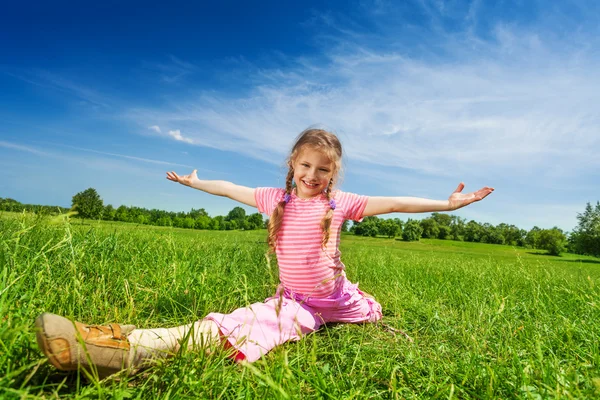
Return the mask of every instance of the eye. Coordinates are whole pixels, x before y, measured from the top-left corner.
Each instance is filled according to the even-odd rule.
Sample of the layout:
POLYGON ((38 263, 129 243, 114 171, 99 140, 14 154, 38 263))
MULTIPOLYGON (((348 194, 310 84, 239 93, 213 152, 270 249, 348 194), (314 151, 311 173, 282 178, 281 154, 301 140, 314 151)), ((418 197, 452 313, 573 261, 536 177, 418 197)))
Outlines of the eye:
POLYGON ((330 172, 329 169, 325 168, 320 168, 319 171, 326 173, 330 172))
POLYGON ((301 166, 308 168, 310 166, 306 163, 301 163, 301 166))

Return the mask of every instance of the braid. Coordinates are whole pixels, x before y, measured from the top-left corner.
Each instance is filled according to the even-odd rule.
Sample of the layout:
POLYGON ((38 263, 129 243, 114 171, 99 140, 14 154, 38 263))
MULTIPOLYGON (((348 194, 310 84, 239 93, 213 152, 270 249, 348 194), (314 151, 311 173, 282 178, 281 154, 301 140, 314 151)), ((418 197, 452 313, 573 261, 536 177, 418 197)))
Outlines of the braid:
MULTIPOLYGON (((267 242, 269 246, 271 253, 274 253, 276 248, 277 238, 278 233, 281 227, 285 205, 287 204, 285 200, 281 200, 277 205, 273 212, 269 221, 268 228, 268 238, 267 242)), ((294 171, 292 167, 290 166, 287 174, 286 181, 285 191, 286 195, 291 195, 292 190, 292 186, 294 171)))
MULTIPOLYGON (((325 214, 321 222, 321 228, 323 232, 322 244, 322 248, 326 248, 328 242, 330 237, 330 228, 334 213, 334 208, 330 207, 325 214)), ((328 202, 331 201, 331 194, 333 183, 333 179, 332 179, 326 189, 324 193, 328 202)))

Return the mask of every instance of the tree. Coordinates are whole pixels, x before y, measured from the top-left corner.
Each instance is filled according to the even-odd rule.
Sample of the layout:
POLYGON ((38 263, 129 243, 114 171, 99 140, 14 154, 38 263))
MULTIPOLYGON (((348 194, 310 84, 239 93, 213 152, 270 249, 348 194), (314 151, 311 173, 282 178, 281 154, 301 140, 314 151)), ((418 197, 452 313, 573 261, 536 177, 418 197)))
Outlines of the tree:
POLYGON ((391 219, 381 219, 379 223, 378 229, 380 234, 387 236, 389 238, 393 238, 397 236, 397 235, 401 233, 401 229, 399 225, 395 221, 391 219))
POLYGON ((192 208, 188 215, 190 217, 193 219, 197 219, 201 217, 208 216, 208 214, 204 208, 196 209, 192 208))
POLYGON ((497 244, 504 244, 504 237, 502 234, 500 229, 496 227, 489 223, 485 223, 481 225, 482 233, 480 239, 480 241, 484 243, 497 244))
POLYGON ((452 223, 454 218, 453 219, 454 216, 444 213, 439 213, 435 212, 431 214, 431 218, 436 222, 438 226, 445 226, 450 227, 452 223))
POLYGON ((451 225, 450 223, 451 232, 450 234, 453 240, 463 240, 464 231, 465 225, 465 219, 458 216, 452 215, 451 218, 451 225))
POLYGON ((379 229, 378 225, 379 218, 375 216, 364 217, 364 220, 358 224, 354 232, 356 235, 376 237, 379 233, 379 229))
POLYGON ((77 211, 79 217, 86 219, 98 219, 101 217, 103 209, 103 202, 96 190, 93 188, 89 188, 84 191, 75 194, 72 199, 72 209, 77 211))
POLYGON ((231 229, 236 229, 243 226, 243 222, 245 221, 246 217, 246 213, 244 209, 240 207, 234 207, 228 214, 225 218, 225 221, 232 222, 236 221, 235 222, 235 224, 229 226, 235 226, 235 228, 228 228, 231 229))
POLYGON ((452 232, 452 228, 449 226, 442 225, 438 225, 438 228, 439 230, 437 238, 440 239, 446 239, 450 237, 452 232))
POLYGON ((535 226, 528 232, 527 232, 525 236, 524 243, 527 247, 534 249, 538 248, 539 240, 539 235, 541 231, 540 227, 535 226))
POLYGON ((103 219, 108 221, 112 221, 114 220, 116 215, 116 211, 112 205, 110 204, 109 204, 105 206, 103 211, 102 216, 103 219))
POLYGON ((471 220, 464 226, 463 231, 464 240, 468 242, 480 242, 482 237, 483 229, 481 225, 475 221, 471 220))
POLYGON ((263 225, 263 218, 262 214, 258 213, 254 213, 247 217, 246 223, 247 221, 247 228, 244 229, 249 229, 253 230, 257 229, 261 229, 263 225))
POLYGON ((422 232, 422 228, 419 222, 420 221, 409 219, 405 224, 402 231, 402 237, 404 241, 417 241, 420 239, 422 232))
POLYGON ((422 229, 422 237, 425 238, 437 238, 437 237, 439 233, 439 228, 437 222, 432 218, 428 218, 421 220, 420 224, 422 229))
POLYGON ((129 209, 126 205, 122 205, 117 208, 115 216, 115 220, 125 222, 131 222, 131 218, 129 213, 129 209))
POLYGON ((600 257, 600 201, 594 207, 588 202, 583 213, 576 215, 579 223, 571 235, 570 240, 570 245, 575 252, 581 254, 586 254, 600 257))
POLYGON ((544 229, 539 232, 539 248, 547 251, 549 255, 559 256, 561 252, 565 251, 566 240, 566 236, 564 235, 563 231, 556 227, 550 229, 544 229))

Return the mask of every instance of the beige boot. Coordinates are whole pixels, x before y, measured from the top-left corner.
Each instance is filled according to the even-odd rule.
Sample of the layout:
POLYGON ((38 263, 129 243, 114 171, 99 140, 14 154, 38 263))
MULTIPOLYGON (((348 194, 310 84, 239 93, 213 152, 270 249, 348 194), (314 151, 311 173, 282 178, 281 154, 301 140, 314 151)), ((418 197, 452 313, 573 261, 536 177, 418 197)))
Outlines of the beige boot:
POLYGON ((73 322, 63 317, 48 313, 43 313, 37 318, 35 323, 37 328, 36 334, 38 345, 49 360, 51 364, 60 370, 67 371, 83 369, 93 374, 97 371, 98 377, 102 378, 120 371, 130 368, 130 343, 127 336, 136 326, 130 325, 111 324, 107 326, 87 325, 77 322, 73 322))

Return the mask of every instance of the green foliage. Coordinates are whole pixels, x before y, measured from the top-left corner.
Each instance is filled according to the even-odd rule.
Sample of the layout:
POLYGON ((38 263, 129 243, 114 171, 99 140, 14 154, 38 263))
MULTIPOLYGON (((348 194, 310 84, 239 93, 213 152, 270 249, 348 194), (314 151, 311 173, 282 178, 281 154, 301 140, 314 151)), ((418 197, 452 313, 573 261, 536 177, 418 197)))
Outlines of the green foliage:
POLYGON ((431 214, 431 219, 436 222, 437 226, 441 227, 442 226, 450 227, 451 226, 453 222, 454 216, 446 213, 439 213, 435 212, 431 214))
POLYGON ((465 219, 458 216, 452 215, 451 216, 451 221, 450 225, 451 231, 450 235, 453 240, 463 240, 464 231, 465 223, 465 219))
POLYGON ((235 221, 237 225, 241 225, 241 223, 245 220, 246 216, 246 214, 245 210, 241 207, 234 207, 228 214, 225 218, 226 221, 235 221))
POLYGON ((594 208, 590 203, 586 203, 586 207, 583 213, 577 215, 579 223, 571 235, 570 240, 570 246, 575 253, 600 256, 600 202, 597 202, 594 208))
POLYGON ((408 219, 403 228, 402 233, 402 239, 405 241, 417 241, 421 238, 422 232, 422 228, 420 224, 417 220, 408 219))
POLYGON ((94 188, 89 188, 74 195, 72 199, 72 209, 77 211, 77 216, 84 219, 99 219, 101 216, 104 208, 102 199, 94 188))
POLYGON ((363 219, 363 221, 357 224, 354 230, 355 235, 364 236, 376 237, 379 233, 379 218, 375 216, 368 216, 363 219))
POLYGON ((263 218, 262 214, 258 213, 255 213, 248 216, 247 220, 247 224, 244 229, 248 230, 261 229, 263 226, 263 218))
POLYGON ((442 225, 438 225, 438 228, 439 230, 437 238, 440 239, 446 239, 450 237, 452 233, 452 228, 449 226, 442 225))
POLYGON ((420 225, 422 229, 421 237, 425 238, 437 238, 439 234, 439 228, 437 223, 435 219, 431 218, 425 218, 420 221, 420 225))
POLYGON ((558 256, 565 251, 567 239, 563 231, 556 227, 542 230, 539 231, 538 240, 538 248, 545 250, 551 255, 558 256))
POLYGON ((480 242, 484 243, 497 244, 504 244, 504 238, 500 229, 488 223, 484 223, 481 227, 481 231, 480 242))
POLYGON ((465 241, 470 242, 481 242, 481 237, 483 233, 483 229, 481 225, 475 221, 471 219, 464 227, 463 236, 465 241))
POLYGON ((389 238, 393 238, 399 235, 402 231, 401 226, 395 220, 391 219, 380 219, 378 226, 379 233, 389 238))
POLYGON ((534 226, 526 235, 524 241, 525 245, 531 248, 538 248, 539 244, 539 235, 541 231, 540 227, 534 226))
POLYGON ((8 198, 0 198, 0 211, 16 212, 20 212, 24 211, 33 212, 37 214, 46 215, 55 215, 68 213, 69 209, 67 208, 56 206, 35 205, 31 204, 23 204, 14 199, 8 198))

